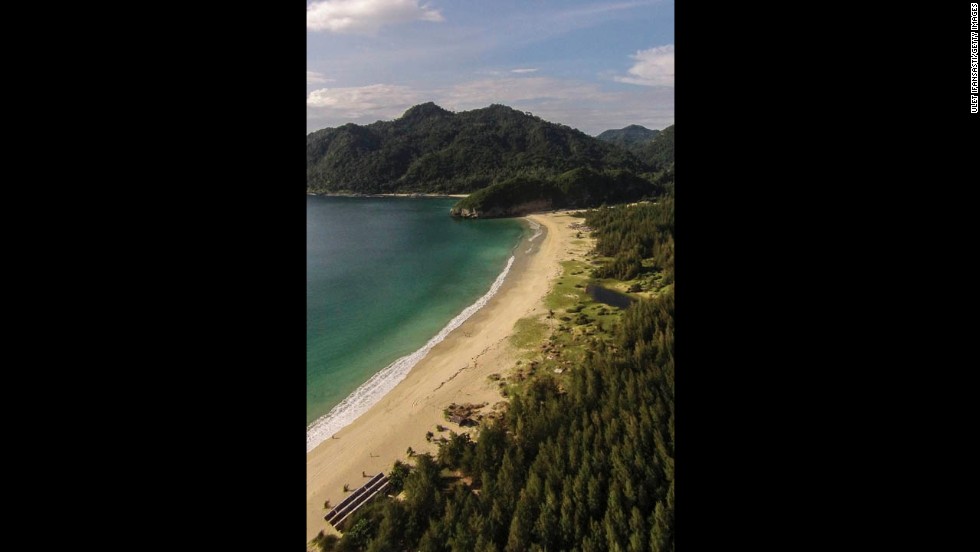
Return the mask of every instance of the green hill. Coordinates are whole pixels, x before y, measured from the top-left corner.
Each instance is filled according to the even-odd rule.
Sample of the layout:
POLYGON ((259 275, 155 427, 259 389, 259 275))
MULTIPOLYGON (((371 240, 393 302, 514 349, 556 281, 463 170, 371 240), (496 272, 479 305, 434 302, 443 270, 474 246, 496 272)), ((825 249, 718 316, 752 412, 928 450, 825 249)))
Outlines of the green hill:
POLYGON ((662 130, 651 130, 639 125, 630 125, 621 129, 611 129, 598 134, 597 139, 616 145, 629 151, 651 170, 656 172, 672 168, 673 162, 674 124, 662 130))
POLYGON ((564 208, 584 208, 633 201, 646 198, 652 199, 661 195, 667 190, 668 183, 662 175, 652 181, 639 177, 629 171, 612 171, 600 173, 587 168, 577 168, 553 178, 516 177, 484 188, 460 200, 450 211, 453 216, 484 218, 519 216, 532 212, 564 208))
POLYGON ((621 129, 613 129, 607 130, 599 134, 596 138, 603 141, 608 142, 632 151, 637 147, 654 139, 661 131, 648 129, 639 125, 630 125, 621 129))
POLYGON ((637 175, 654 169, 626 150, 563 125, 549 122, 532 115, 501 105, 457 113, 450 112, 430 102, 410 108, 401 118, 391 121, 379 121, 365 126, 350 124, 316 131, 307 135, 307 188, 309 192, 386 193, 467 193, 514 178, 550 179, 574 169, 583 168, 598 172, 628 171, 637 175))
POLYGON ((633 152, 637 157, 656 171, 668 170, 673 170, 674 160, 674 124, 662 130, 653 140, 652 140, 637 147, 633 152))

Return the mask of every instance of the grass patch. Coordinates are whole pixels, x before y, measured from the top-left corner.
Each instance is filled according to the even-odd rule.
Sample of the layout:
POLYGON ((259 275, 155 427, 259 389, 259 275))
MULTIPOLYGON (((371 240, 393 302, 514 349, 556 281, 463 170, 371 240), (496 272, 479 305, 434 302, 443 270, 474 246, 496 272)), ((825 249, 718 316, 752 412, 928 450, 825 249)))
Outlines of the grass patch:
MULTIPOLYGON (((545 299, 546 306, 552 311, 550 319, 546 319, 546 315, 518 320, 514 327, 511 343, 520 350, 517 365, 510 368, 507 379, 496 382, 505 396, 523 393, 529 383, 541 377, 566 378, 583 363, 588 351, 596 349, 600 340, 609 344, 615 327, 619 325, 623 313, 620 309, 594 301, 585 292, 585 288, 592 280, 592 262, 588 260, 569 260, 561 263, 562 273, 545 299)), ((612 289, 626 288, 628 284, 615 280, 604 280, 603 284, 612 289)), ((600 262, 609 260, 601 257, 600 262)))
POLYGON ((556 282, 553 288, 545 300, 546 305, 551 309, 566 309, 589 298, 584 291, 584 287, 588 281, 587 264, 581 261, 572 260, 562 262, 563 274, 556 282))
POLYGON ((535 317, 533 318, 524 318, 517 321, 514 326, 512 334, 510 338, 512 344, 519 349, 525 349, 534 346, 542 341, 545 337, 548 326, 535 317))

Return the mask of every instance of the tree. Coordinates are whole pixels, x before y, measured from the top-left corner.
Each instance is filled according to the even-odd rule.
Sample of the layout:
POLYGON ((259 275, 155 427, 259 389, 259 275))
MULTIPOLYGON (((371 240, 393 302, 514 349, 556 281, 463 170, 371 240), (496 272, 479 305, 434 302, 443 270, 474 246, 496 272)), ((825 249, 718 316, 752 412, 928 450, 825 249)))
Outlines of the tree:
POLYGON ((629 526, 629 533, 628 552, 643 552, 647 550, 646 544, 648 535, 643 517, 638 508, 634 506, 632 509, 629 526))
MULTIPOLYGON (((669 287, 653 299, 642 299, 623 311, 619 321, 576 366, 569 376, 559 379, 546 372, 533 374, 526 383, 516 386, 504 417, 481 425, 473 442, 468 435, 452 433, 435 458, 428 454, 415 454, 413 468, 397 462, 389 475, 392 492, 397 492, 400 480, 406 500, 390 511, 381 500, 362 506, 352 523, 368 520, 375 533, 361 548, 344 536, 336 547, 347 550, 461 550, 477 552, 511 550, 673 550, 674 500, 674 428, 673 291, 669 287), (441 478, 440 471, 444 468, 471 476, 475 493, 468 482, 441 478)), ((640 254, 648 269, 653 254, 662 257, 664 271, 672 271, 672 200, 668 197, 656 205, 603 209, 587 215, 599 237, 598 245, 608 256, 640 254)))
POLYGON ((397 459, 388 475, 389 484, 387 492, 397 495, 404 487, 405 480, 411 470, 410 466, 406 465, 397 459))
POLYGON ((416 466, 405 480, 405 506, 408 513, 405 523, 405 538, 410 542, 416 541, 428 527, 430 518, 434 516, 441 507, 441 498, 439 482, 439 468, 428 453, 416 455, 416 466))
POLYGON ((531 542, 531 532, 535 522, 534 504, 523 495, 518 502, 510 527, 505 552, 522 552, 529 549, 531 542))
POLYGON ((340 539, 335 535, 327 535, 321 530, 312 542, 322 552, 332 552, 337 546, 340 539))
POLYGON ((349 527, 344 533, 344 537, 341 542, 341 550, 355 550, 364 548, 371 537, 371 524, 366 518, 360 518, 349 527))

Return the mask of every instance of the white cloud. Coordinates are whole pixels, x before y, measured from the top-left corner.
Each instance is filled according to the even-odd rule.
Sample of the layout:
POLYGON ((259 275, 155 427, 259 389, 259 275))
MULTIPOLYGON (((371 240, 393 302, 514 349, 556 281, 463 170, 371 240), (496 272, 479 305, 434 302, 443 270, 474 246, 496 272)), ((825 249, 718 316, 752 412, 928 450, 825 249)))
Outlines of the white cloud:
POLYGON ((585 16, 590 17, 603 14, 656 4, 658 0, 643 0, 639 1, 621 2, 617 3, 592 5, 586 7, 567 10, 556 15, 559 17, 581 17, 585 16))
POLYGON ((325 83, 334 82, 335 79, 327 78, 321 73, 313 71, 307 70, 307 84, 320 84, 325 83))
POLYGON ((309 4, 307 11, 307 31, 321 31, 361 33, 371 34, 377 32, 382 26, 417 21, 442 22, 444 18, 439 11, 426 5, 420 5, 418 0, 325 0, 309 4))
POLYGON ((413 104, 427 101, 415 90, 408 87, 397 85, 376 84, 360 87, 328 88, 317 89, 309 93, 307 100, 307 107, 317 111, 316 118, 327 117, 346 121, 360 120, 366 117, 387 118, 397 117, 413 104))
POLYGON ((538 68, 516 68, 518 69, 513 69, 509 72, 514 73, 522 74, 527 73, 531 73, 535 72, 539 70, 538 68))
POLYGON ((483 79, 455 85, 441 95, 441 100, 446 103, 445 108, 458 110, 471 109, 486 106, 493 103, 500 103, 514 107, 515 102, 538 102, 548 100, 587 100, 600 101, 607 98, 609 94, 602 92, 596 84, 560 80, 546 77, 509 77, 499 78, 483 79))
POLYGON ((639 51, 631 57, 637 61, 628 71, 630 76, 614 78, 616 81, 626 83, 648 86, 674 86, 674 44, 670 44, 639 51))
POLYGON ((631 124, 639 124, 652 129, 659 129, 673 123, 673 87, 636 87, 619 91, 605 91, 596 83, 541 77, 501 76, 496 78, 483 78, 447 87, 413 87, 401 85, 377 84, 359 87, 323 88, 310 92, 307 98, 307 131, 350 123, 363 124, 399 118, 411 105, 432 101, 445 109, 460 111, 482 108, 494 103, 507 105, 521 111, 529 111, 545 120, 567 125, 593 135, 610 128, 621 128, 631 124))

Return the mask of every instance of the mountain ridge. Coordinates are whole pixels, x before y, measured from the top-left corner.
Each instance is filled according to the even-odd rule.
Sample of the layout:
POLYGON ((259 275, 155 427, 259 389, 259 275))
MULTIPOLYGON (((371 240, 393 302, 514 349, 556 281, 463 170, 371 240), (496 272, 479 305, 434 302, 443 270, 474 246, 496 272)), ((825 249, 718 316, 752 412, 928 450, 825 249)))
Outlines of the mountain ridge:
POLYGON ((307 191, 311 193, 470 193, 495 183, 518 177, 553 178, 570 170, 584 168, 599 172, 616 170, 639 174, 652 171, 655 167, 621 147, 604 141, 562 124, 546 121, 534 115, 499 104, 473 110, 453 113, 431 102, 410 107, 400 118, 363 125, 349 124, 317 130, 307 135, 307 191))
POLYGON ((635 152, 635 148, 652 140, 661 133, 661 130, 652 130, 640 125, 632 124, 620 129, 611 129, 604 131, 596 136, 597 139, 620 146, 635 152))

